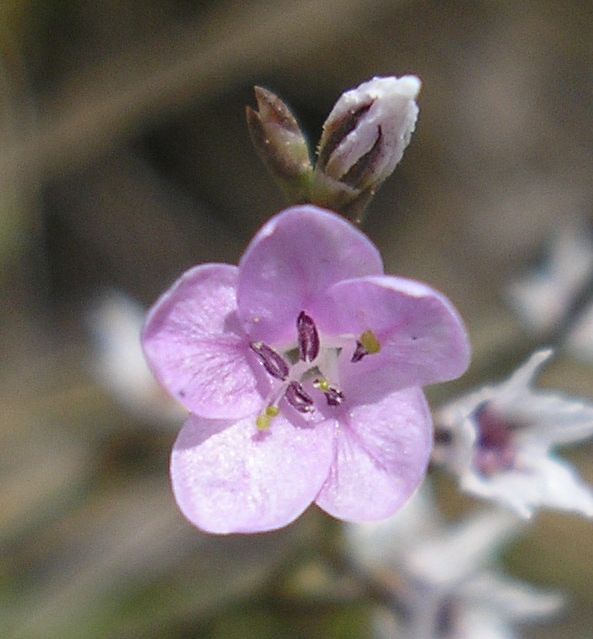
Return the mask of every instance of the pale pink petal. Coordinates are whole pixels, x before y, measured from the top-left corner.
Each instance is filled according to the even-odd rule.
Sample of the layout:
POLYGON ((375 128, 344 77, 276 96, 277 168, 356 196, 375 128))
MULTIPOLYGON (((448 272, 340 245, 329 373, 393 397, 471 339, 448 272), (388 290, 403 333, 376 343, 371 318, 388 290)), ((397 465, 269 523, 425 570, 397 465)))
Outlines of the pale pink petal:
POLYGON ((179 435, 172 453, 171 472, 174 493, 180 508, 189 521, 203 530, 214 533, 253 532, 277 529, 288 524, 298 517, 314 499, 327 476, 333 453, 333 436, 335 425, 330 421, 311 427, 296 427, 280 415, 273 422, 269 432, 257 432, 255 424, 255 415, 232 424, 190 416, 179 435))
POLYGON ((296 338, 296 324, 299 313, 304 310, 315 320, 318 307, 325 303, 325 292, 328 287, 343 279, 383 273, 381 258, 376 248, 365 235, 336 214, 311 206, 297 206, 286 210, 269 221, 255 236, 241 260, 238 287, 238 313, 248 334, 253 338, 269 343, 294 342, 296 338))
POLYGON ((341 384, 347 384, 349 379, 359 379, 368 391, 367 400, 393 390, 455 379, 465 371, 469 363, 470 350, 466 330, 457 312, 444 296, 425 285, 411 280, 388 276, 355 279, 338 283, 328 291, 328 302, 326 312, 318 321, 332 334, 350 334, 356 337, 369 330, 378 338, 381 352, 368 355, 355 363, 350 362, 352 353, 344 352, 341 358, 341 384))
MULTIPOLYGON (((366 405, 358 405, 346 410, 340 420, 336 457, 328 478, 316 500, 320 507, 337 518, 357 522, 387 518, 400 508, 419 485, 425 475, 432 444, 432 421, 426 400, 420 388, 411 388, 390 394, 377 403, 366 405)), ((354 388, 348 388, 345 392, 354 393, 354 388)))
POLYGON ((262 402, 255 371, 251 364, 247 338, 242 331, 236 315, 236 291, 237 267, 221 264, 207 264, 190 269, 160 298, 149 313, 142 335, 144 352, 154 373, 164 387, 190 411, 212 418, 237 418, 257 411, 262 402))

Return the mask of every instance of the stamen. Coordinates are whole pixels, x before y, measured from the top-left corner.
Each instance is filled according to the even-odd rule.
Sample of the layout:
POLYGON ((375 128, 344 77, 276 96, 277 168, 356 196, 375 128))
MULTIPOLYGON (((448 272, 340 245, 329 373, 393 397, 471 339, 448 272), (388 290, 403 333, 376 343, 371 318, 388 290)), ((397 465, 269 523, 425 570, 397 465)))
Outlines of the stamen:
POLYGON ((280 412, 278 407, 274 405, 269 405, 262 414, 257 417, 256 422, 257 429, 261 431, 265 431, 269 430, 272 421, 280 412))
POLYGON ((259 358, 267 372, 273 377, 283 381, 287 379, 289 372, 289 367, 281 355, 279 354, 273 349, 262 342, 258 341, 259 342, 251 342, 250 347, 259 358))
POLYGON ((330 389, 325 394, 328 405, 333 406, 340 406, 344 399, 344 395, 340 390, 334 387, 330 387, 330 389))
POLYGON ((338 406, 344 401, 344 396, 342 392, 336 387, 330 384, 327 379, 323 378, 319 378, 314 381, 313 384, 314 387, 323 392, 326 398, 328 405, 333 406, 338 406))
POLYGON ((325 378, 321 378, 320 379, 316 379, 313 383, 314 387, 322 391, 323 392, 327 392, 329 391, 331 387, 328 381, 329 380, 323 379, 325 378))
POLYGON ((379 353, 381 349, 380 343, 377 337, 370 329, 361 334, 359 340, 357 340, 356 347, 351 359, 351 362, 359 362, 364 356, 379 353))
POLYGON ((368 354, 368 351, 364 347, 361 342, 357 340, 356 347, 351 359, 353 363, 360 361, 364 356, 368 354))
POLYGON ((299 352, 300 360, 312 362, 319 353, 320 344, 319 335, 314 322, 315 321, 302 310, 297 319, 297 325, 299 352))
POLYGON ((302 413, 308 413, 314 410, 313 406, 314 401, 303 388, 301 384, 295 381, 291 381, 288 386, 285 393, 285 396, 290 405, 294 407, 298 411, 302 413))

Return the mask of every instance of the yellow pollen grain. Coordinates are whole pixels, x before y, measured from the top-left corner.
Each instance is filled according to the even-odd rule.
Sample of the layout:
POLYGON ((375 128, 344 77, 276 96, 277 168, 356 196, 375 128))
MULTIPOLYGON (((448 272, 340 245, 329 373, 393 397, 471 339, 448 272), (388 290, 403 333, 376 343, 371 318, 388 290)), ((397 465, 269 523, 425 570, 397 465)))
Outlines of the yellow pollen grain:
POLYGON ((330 385, 328 381, 328 380, 322 378, 322 379, 317 380, 314 382, 314 386, 323 392, 328 392, 330 389, 330 385))
POLYGON ((257 417, 256 422, 257 429, 260 431, 266 431, 270 429, 271 423, 274 418, 279 414, 280 410, 277 406, 271 405, 266 408, 264 412, 257 417))
POLYGON ((269 430, 271 423, 271 417, 264 413, 258 416, 256 420, 256 426, 259 431, 265 431, 269 430))
POLYGON ((366 330, 368 331, 363 332, 359 340, 362 345, 368 354, 375 354, 380 352, 381 346, 379 341, 376 336, 371 330, 366 330))

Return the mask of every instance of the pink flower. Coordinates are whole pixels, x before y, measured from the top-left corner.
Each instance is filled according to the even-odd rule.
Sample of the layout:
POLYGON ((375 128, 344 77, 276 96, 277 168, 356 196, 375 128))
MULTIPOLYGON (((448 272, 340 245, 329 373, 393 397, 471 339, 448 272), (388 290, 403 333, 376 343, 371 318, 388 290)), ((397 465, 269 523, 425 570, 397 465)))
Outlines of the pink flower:
POLYGON ((174 446, 171 464, 173 489, 181 511, 195 526, 213 533, 270 531, 292 522, 313 502, 333 516, 354 522, 389 517, 406 501, 424 477, 432 443, 432 421, 421 386, 458 377, 468 366, 469 348, 463 324, 448 300, 422 283, 384 275, 380 254, 367 237, 339 216, 313 206, 295 206, 275 216, 256 234, 237 267, 223 264, 204 264, 189 270, 161 297, 150 312, 142 335, 145 354, 157 378, 191 413, 174 446))

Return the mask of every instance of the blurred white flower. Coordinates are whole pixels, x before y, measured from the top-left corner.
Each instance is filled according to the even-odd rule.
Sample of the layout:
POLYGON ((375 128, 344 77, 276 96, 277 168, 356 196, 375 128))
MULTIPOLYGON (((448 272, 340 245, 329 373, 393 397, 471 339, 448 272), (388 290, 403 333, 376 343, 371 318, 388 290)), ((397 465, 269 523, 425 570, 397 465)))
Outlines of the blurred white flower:
POLYGON ((95 352, 92 362, 92 372, 99 383, 110 392, 118 403, 135 415, 152 423, 177 425, 186 412, 161 389, 148 367, 141 348, 140 335, 144 320, 145 312, 140 305, 122 293, 115 291, 110 291, 100 298, 90 313, 88 319, 92 334, 95 352))
MULTIPOLYGON (((574 301, 593 274, 593 234, 583 223, 562 228, 549 247, 545 261, 539 267, 528 272, 511 283, 507 288, 506 294, 512 307, 530 331, 537 335, 543 335, 553 330, 564 318, 574 301)), ((565 344, 573 355, 584 361, 593 362, 593 302, 582 313, 573 329, 566 339, 565 344)))
POLYGON ((562 607, 562 599, 558 594, 538 592, 530 586, 505 576, 492 565, 502 546, 514 538, 522 530, 522 522, 505 510, 488 511, 471 517, 462 522, 450 525, 441 520, 429 493, 423 489, 395 516, 383 522, 346 525, 346 538, 351 558, 360 570, 393 591, 394 608, 377 608, 373 622, 375 639, 510 639, 516 637, 514 624, 547 619, 562 607))
POLYGON ((522 517, 529 517, 540 507, 571 511, 593 517, 593 491, 580 479, 570 464, 552 455, 555 447, 582 441, 593 435, 593 405, 578 399, 567 397, 548 390, 533 390, 532 384, 540 368, 552 355, 552 350, 543 350, 535 353, 507 380, 497 385, 489 386, 455 400, 440 410, 437 416, 437 444, 433 458, 459 477, 462 489, 480 497, 493 500, 513 510, 522 517))

